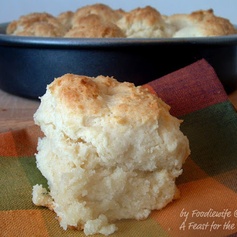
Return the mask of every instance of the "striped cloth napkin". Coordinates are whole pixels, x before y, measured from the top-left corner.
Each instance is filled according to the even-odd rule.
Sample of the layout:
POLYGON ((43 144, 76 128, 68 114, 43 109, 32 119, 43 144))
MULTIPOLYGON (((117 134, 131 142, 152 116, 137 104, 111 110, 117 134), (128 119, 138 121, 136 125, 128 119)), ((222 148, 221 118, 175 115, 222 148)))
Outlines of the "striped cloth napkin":
MULTIPOLYGON (((110 236, 119 237, 138 237, 184 237, 188 236, 193 237, 199 236, 212 237, 236 236, 237 230, 237 115, 235 110, 228 98, 214 70, 206 61, 202 59, 177 71, 144 85, 159 96, 172 107, 170 113, 184 120, 181 126, 181 130, 189 138, 191 151, 191 155, 184 165, 184 172, 177 180, 177 184, 181 192, 181 198, 169 204, 163 209, 159 211, 153 211, 147 220, 142 221, 128 220, 117 221, 118 231, 110 236)), ((38 183, 46 185, 46 181, 36 167, 34 155, 36 151, 37 140, 41 133, 36 125, 22 130, 0 134, 0 236, 4 237, 59 236, 85 236, 82 231, 69 230, 65 231, 60 227, 55 214, 46 208, 35 206, 32 202, 32 186, 38 183)))

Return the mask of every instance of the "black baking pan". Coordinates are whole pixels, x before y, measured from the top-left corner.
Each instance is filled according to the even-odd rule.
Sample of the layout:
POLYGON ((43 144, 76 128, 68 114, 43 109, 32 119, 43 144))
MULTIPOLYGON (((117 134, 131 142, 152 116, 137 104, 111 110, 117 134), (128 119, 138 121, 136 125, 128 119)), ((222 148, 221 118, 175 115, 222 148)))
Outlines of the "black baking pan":
POLYGON ((90 38, 56 38, 13 36, 4 34, 8 23, 4 23, 0 25, 0 88, 12 94, 33 99, 37 99, 45 93, 47 84, 51 82, 57 77, 61 76, 66 73, 72 73, 90 76, 104 75, 107 76, 113 76, 120 81, 127 81, 135 83, 135 85, 141 85, 194 62, 204 57, 214 68, 227 93, 231 92, 237 88, 237 35, 215 37, 175 38, 136 39, 128 38, 104 38, 100 39, 90 38))

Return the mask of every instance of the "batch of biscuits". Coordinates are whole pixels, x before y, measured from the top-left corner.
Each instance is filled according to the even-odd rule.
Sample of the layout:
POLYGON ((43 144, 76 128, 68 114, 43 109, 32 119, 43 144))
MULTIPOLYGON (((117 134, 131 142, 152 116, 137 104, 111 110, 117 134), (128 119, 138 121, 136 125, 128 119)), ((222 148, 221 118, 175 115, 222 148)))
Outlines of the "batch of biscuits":
POLYGON ((217 36, 235 34, 236 30, 233 24, 227 19, 215 15, 212 9, 204 10, 200 10, 187 14, 182 14, 164 15, 155 8, 150 6, 140 7, 127 11, 120 9, 114 9, 104 4, 96 3, 98 4, 87 5, 79 8, 74 11, 65 11, 56 16, 45 12, 36 12, 21 16, 20 18, 11 22, 7 28, 6 33, 11 35, 30 36, 52 37, 103 38, 109 38, 113 37, 120 38, 144 38, 187 37, 217 36))

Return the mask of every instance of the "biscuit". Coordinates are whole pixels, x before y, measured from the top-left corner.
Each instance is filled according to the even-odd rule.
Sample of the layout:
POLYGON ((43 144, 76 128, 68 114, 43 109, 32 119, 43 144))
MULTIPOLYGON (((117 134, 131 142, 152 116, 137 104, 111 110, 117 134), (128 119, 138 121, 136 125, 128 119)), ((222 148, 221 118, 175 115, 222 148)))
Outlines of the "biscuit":
POLYGON ((107 5, 99 3, 94 4, 88 5, 77 9, 74 14, 72 21, 72 25, 75 25, 79 24, 76 22, 82 17, 84 17, 93 14, 98 15, 105 21, 115 23, 123 16, 124 12, 122 9, 119 9, 115 10, 110 7, 107 5))
POLYGON ((124 32, 127 38, 154 38, 169 37, 171 36, 170 29, 172 26, 168 26, 164 20, 161 14, 156 9, 149 6, 142 8, 137 8, 124 14, 117 22, 117 24, 124 32))
POLYGON ((37 13, 32 13, 22 16, 17 20, 12 22, 7 26, 6 33, 9 34, 23 36, 32 36, 51 37, 59 37, 64 35, 66 30, 63 26, 57 19, 57 18, 48 13, 41 13, 35 12, 37 13))
POLYGON ((220 17, 214 15, 214 11, 211 9, 207 10, 203 10, 195 11, 190 14, 175 14, 168 17, 168 22, 176 28, 175 32, 172 37, 195 37, 216 36, 225 35, 236 34, 237 32, 234 26, 234 25, 231 24, 229 20, 224 18, 220 17))
POLYGON ((94 14, 91 14, 84 16, 77 19, 77 22, 73 24, 71 29, 64 35, 64 37, 75 38, 75 37, 80 38, 109 38, 114 37, 112 38, 119 37, 125 37, 124 33, 123 32, 118 26, 113 23, 109 21, 105 21, 101 16, 94 14))
POLYGON ((190 153, 188 138, 181 132, 180 125, 182 121, 173 116, 169 112, 170 107, 155 95, 149 92, 146 88, 126 82, 119 82, 115 79, 107 76, 90 77, 72 74, 65 74, 52 82, 47 88, 46 93, 42 96, 40 105, 34 116, 35 123, 39 125, 44 134, 43 138, 39 139, 36 157, 37 167, 48 181, 49 193, 40 184, 33 186, 33 200, 34 204, 48 207, 55 212, 63 229, 72 228, 83 230, 86 235, 99 233, 109 235, 117 230, 115 222, 122 219, 134 219, 139 220, 146 219, 152 210, 160 210, 177 197, 178 191, 175 182, 176 178, 181 175, 183 164, 190 153))
POLYGON ((63 11, 65 12, 61 12, 57 17, 57 18, 65 28, 66 30, 66 32, 71 29, 72 25, 72 19, 74 15, 74 12, 72 11, 63 11))

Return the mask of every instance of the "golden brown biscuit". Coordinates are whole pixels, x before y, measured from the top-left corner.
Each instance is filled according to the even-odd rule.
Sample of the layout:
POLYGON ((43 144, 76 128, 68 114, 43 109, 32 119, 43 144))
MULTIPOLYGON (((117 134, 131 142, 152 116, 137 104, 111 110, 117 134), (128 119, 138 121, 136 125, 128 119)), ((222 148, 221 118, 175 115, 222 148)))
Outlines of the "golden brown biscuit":
POLYGON ((147 6, 143 8, 137 8, 131 11, 124 14, 122 18, 120 18, 117 22, 118 27, 120 27, 128 38, 152 38, 169 37, 170 31, 171 30, 167 28, 169 27, 173 28, 172 27, 167 25, 162 16, 156 9, 149 6, 147 6))
POLYGON ((123 15, 124 11, 121 9, 115 10, 109 7, 108 5, 97 3, 98 4, 87 5, 76 10, 74 16, 72 20, 72 25, 75 26, 79 23, 77 22, 79 18, 84 17, 91 14, 99 15, 104 21, 109 22, 115 23, 123 15))
POLYGON ((8 34, 26 36, 33 36, 52 37, 59 37, 64 35, 65 33, 65 29, 61 23, 53 16, 51 14, 45 13, 32 13, 22 16, 17 20, 12 22, 7 26, 6 33, 8 34))
POLYGON ((38 168, 48 181, 49 193, 40 185, 35 185, 33 189, 33 202, 37 205, 46 206, 53 209, 57 216, 61 227, 65 230, 70 227, 84 230, 86 235, 99 233, 108 235, 117 230, 114 221, 124 219, 134 219, 139 220, 146 219, 152 210, 159 210, 177 197, 177 188, 175 182, 176 178, 182 173, 182 166, 190 153, 188 138, 180 131, 180 125, 182 121, 172 116, 169 112, 170 107, 155 95, 151 93, 145 88, 126 82, 119 82, 113 78, 105 76, 90 77, 81 75, 65 74, 48 85, 46 93, 42 96, 40 105, 34 116, 35 121, 39 126, 46 136, 39 140, 36 157, 38 168))
POLYGON ((121 37, 125 37, 124 33, 123 32, 118 26, 111 22, 107 21, 104 20, 101 16, 93 14, 90 14, 83 17, 78 18, 77 20, 77 24, 74 24, 72 28, 63 36, 66 37, 71 37, 76 38, 74 37, 83 38, 102 38, 121 37))
POLYGON ((67 11, 60 13, 57 17, 57 18, 65 28, 67 32, 72 26, 72 19, 74 15, 74 12, 72 11, 67 11))
POLYGON ((203 10, 195 11, 190 14, 175 14, 168 17, 168 22, 176 28, 175 32, 172 37, 192 37, 213 36, 217 36, 235 34, 237 33, 235 28, 233 24, 231 24, 229 20, 215 15, 213 9, 208 9, 210 10, 203 10))

